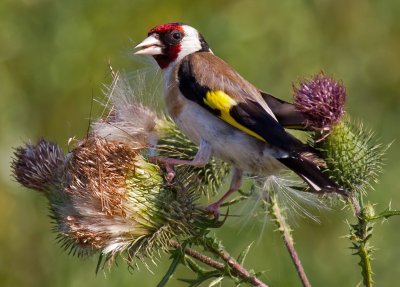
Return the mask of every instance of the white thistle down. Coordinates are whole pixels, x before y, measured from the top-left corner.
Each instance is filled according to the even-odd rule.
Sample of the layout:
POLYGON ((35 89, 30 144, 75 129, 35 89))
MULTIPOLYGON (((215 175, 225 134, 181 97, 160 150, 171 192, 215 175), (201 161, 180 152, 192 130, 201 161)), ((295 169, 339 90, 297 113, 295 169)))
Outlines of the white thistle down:
POLYGON ((106 95, 107 101, 104 109, 109 111, 107 116, 93 123, 91 127, 94 133, 101 137, 130 144, 141 147, 147 147, 157 141, 157 136, 156 125, 159 121, 155 113, 141 103, 139 99, 144 87, 145 79, 138 78, 137 83, 133 89, 128 80, 119 73, 115 73, 112 84, 106 88, 106 95))

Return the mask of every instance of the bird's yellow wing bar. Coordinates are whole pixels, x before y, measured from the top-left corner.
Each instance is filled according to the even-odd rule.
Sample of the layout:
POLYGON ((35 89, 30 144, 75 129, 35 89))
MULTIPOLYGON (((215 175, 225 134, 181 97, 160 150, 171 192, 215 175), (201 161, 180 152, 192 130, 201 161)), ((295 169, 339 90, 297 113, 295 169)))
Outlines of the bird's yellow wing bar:
POLYGON ((212 109, 220 112, 221 113, 217 116, 221 119, 238 129, 260 140, 265 142, 265 139, 256 133, 238 122, 231 116, 230 112, 233 107, 237 106, 237 102, 224 92, 219 90, 215 91, 210 90, 206 94, 205 98, 203 98, 204 103, 212 109))

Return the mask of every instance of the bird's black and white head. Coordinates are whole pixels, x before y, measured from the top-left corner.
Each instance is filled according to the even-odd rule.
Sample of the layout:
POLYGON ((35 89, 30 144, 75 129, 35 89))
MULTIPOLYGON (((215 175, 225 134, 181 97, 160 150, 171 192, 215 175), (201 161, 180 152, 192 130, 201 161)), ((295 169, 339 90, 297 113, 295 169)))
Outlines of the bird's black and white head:
POLYGON ((166 69, 186 56, 193 53, 201 51, 211 52, 206 42, 200 33, 192 27, 181 23, 168 23, 166 24, 158 25, 149 31, 148 37, 135 47, 135 49, 140 49, 134 54, 143 55, 149 55, 154 57, 161 69, 166 69))

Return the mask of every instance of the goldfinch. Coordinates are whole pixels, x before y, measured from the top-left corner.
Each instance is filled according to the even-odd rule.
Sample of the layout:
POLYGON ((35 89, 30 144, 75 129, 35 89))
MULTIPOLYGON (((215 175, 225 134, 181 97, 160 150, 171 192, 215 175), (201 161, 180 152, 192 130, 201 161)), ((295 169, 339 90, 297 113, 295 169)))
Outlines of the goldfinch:
POLYGON ((152 56, 162 70, 164 95, 167 112, 186 136, 200 147, 194 160, 158 158, 167 168, 171 177, 173 176, 173 165, 186 164, 196 166, 204 166, 212 154, 231 164, 233 168, 233 176, 229 190, 216 202, 208 206, 208 211, 217 215, 220 206, 229 195, 240 188, 243 172, 261 176, 273 174, 286 166, 302 178, 314 192, 334 192, 345 194, 344 190, 322 173, 320 167, 323 161, 316 156, 311 148, 286 131, 284 127, 297 128, 304 127, 304 119, 294 106, 261 91, 247 81, 225 62, 213 54, 203 36, 193 27, 180 23, 170 23, 157 26, 148 32, 148 37, 135 47, 137 55, 145 55, 152 56))

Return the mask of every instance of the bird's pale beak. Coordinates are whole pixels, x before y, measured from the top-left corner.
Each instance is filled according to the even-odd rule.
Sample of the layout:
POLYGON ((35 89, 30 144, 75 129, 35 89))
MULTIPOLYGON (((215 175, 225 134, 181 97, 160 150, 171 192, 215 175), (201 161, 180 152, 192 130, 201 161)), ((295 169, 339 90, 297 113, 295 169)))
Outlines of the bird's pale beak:
POLYGON ((159 39, 154 35, 151 35, 137 45, 134 49, 138 49, 140 48, 141 49, 137 51, 133 54, 140 55, 158 55, 162 54, 162 50, 163 46, 159 39))

